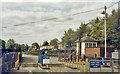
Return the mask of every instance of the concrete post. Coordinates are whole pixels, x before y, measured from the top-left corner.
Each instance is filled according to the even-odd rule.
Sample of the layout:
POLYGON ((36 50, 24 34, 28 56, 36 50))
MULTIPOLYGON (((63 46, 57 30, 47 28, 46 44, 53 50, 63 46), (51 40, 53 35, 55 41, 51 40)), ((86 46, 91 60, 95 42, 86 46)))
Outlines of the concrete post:
POLYGON ((86 58, 86 72, 88 72, 88 58, 86 58))

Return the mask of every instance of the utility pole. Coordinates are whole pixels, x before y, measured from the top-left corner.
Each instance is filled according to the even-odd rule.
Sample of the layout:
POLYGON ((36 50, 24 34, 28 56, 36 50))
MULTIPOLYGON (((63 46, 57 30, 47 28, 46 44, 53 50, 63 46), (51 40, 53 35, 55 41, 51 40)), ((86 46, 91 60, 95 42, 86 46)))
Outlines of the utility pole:
POLYGON ((101 13, 105 15, 105 22, 104 29, 105 31, 104 30, 105 34, 105 59, 106 57, 106 45, 107 47, 106 40, 106 11, 107 7, 105 5, 104 9, 105 10, 101 13))
POLYGON ((106 42, 106 11, 107 7, 106 6, 104 7, 105 11, 105 59, 106 57, 106 45, 107 47, 106 42))

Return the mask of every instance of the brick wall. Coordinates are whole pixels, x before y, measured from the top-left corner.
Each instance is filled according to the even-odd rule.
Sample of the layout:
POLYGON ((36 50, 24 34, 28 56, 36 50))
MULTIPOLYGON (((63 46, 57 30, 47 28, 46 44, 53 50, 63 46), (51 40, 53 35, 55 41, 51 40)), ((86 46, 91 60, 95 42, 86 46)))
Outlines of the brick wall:
POLYGON ((85 48, 85 56, 88 57, 95 57, 95 53, 96 55, 96 57, 100 57, 100 48, 96 47, 97 48, 85 48))

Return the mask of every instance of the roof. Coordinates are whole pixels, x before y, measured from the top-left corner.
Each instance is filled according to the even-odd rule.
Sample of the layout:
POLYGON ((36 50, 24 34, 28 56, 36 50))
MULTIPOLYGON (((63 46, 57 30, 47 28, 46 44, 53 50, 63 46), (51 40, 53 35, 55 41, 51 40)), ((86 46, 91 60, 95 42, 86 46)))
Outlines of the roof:
POLYGON ((88 36, 85 37, 81 38, 81 42, 97 42, 99 41, 88 36))
POLYGON ((80 42, 80 40, 78 39, 74 42, 80 42))

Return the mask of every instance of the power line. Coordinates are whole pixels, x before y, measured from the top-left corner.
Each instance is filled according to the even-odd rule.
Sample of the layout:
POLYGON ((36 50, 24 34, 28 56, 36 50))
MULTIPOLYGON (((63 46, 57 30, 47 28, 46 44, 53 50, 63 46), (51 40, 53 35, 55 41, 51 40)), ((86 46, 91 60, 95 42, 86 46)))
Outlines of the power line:
MULTIPOLYGON (((40 22, 45 21, 54 20, 60 18, 71 16, 80 15, 81 14, 90 12, 102 9, 104 9, 104 7, 101 7, 96 9, 85 11, 76 13, 67 15, 62 16, 58 17, 51 18, 47 19, 40 20, 40 21, 31 22, 19 24, 13 25, 15 26, 19 26, 29 24, 40 22)), ((107 7, 108 8, 110 8, 114 5, 118 3, 117 1, 116 3, 114 3, 107 7)))

